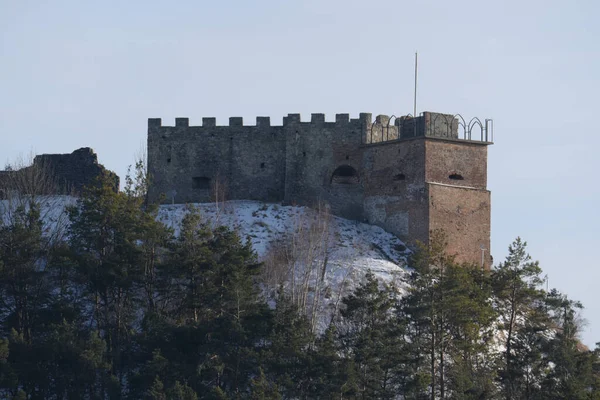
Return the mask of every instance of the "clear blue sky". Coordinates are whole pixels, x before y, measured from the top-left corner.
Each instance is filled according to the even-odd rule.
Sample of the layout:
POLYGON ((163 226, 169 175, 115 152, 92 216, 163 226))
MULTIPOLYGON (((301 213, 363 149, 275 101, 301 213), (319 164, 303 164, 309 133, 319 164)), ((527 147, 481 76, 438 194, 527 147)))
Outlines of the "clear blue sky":
POLYGON ((306 120, 311 112, 322 112, 332 121, 335 113, 407 114, 412 111, 413 60, 415 49, 419 51, 419 109, 495 119, 496 144, 489 149, 489 187, 492 191, 492 254, 497 262, 505 258, 507 245, 518 235, 528 241, 530 251, 550 276, 550 285, 585 303, 584 317, 589 321, 583 340, 589 345, 600 340, 600 272, 595 251, 599 249, 599 160, 600 134, 597 121, 600 86, 600 2, 594 1, 356 1, 352 0, 262 1, 18 1, 0 0, 0 164, 28 151, 65 153, 86 145, 95 149, 101 162, 122 176, 145 141, 148 117, 160 117, 171 125, 177 116, 189 117, 192 124, 200 124, 202 116, 213 116, 222 124, 231 116, 242 116, 252 124, 256 115, 270 116, 279 125, 284 114, 301 112, 306 120))

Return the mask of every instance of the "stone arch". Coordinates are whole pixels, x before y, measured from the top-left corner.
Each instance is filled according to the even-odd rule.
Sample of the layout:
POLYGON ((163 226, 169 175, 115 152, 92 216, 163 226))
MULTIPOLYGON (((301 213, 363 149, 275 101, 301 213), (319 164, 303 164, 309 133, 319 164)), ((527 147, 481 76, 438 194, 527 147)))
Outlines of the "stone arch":
POLYGON ((359 175, 355 168, 349 165, 341 165, 335 169, 331 177, 330 183, 333 184, 344 185, 348 185, 357 184, 360 182, 359 175))

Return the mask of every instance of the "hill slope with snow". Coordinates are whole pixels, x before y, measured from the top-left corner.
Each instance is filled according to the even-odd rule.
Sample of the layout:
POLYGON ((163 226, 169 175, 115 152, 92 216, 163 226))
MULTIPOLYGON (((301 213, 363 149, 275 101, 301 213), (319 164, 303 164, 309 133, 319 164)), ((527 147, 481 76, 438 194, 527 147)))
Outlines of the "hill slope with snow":
MULTIPOLYGON (((405 274, 406 259, 409 253, 406 247, 398 238, 379 227, 332 216, 329 225, 329 249, 327 273, 340 274, 340 268, 343 272, 363 274, 370 269, 378 278, 388 281, 405 274)), ((288 206, 251 201, 229 201, 220 206, 212 203, 191 205, 198 208, 203 217, 215 225, 224 225, 236 230, 242 238, 249 238, 260 259, 266 259, 271 247, 287 240, 298 231, 300 226, 320 217, 315 211, 306 207, 288 206)), ((177 234, 177 227, 185 214, 188 206, 184 205, 162 205, 159 211, 159 219, 168 226, 174 228, 177 234)))
MULTIPOLYGON (((251 201, 230 201, 218 204, 212 203, 188 205, 163 205, 159 208, 158 219, 178 233, 179 224, 191 207, 197 209, 204 220, 214 226, 224 225, 237 231, 243 240, 249 239, 260 260, 265 262, 265 269, 271 268, 270 290, 283 286, 290 290, 292 279, 296 288, 303 285, 307 304, 313 303, 318 308, 320 317, 316 324, 322 327, 326 326, 327 320, 337 309, 340 299, 361 282, 366 272, 370 271, 383 282, 394 282, 401 292, 405 289, 403 278, 407 272, 405 266, 409 251, 399 239, 379 227, 340 218, 305 207, 287 206, 251 201)), ((64 232, 68 223, 65 208, 76 203, 76 199, 68 196, 39 197, 45 232, 51 234, 56 231, 64 232)), ((5 221, 14 205, 3 199, 0 203, 0 213, 5 221)))

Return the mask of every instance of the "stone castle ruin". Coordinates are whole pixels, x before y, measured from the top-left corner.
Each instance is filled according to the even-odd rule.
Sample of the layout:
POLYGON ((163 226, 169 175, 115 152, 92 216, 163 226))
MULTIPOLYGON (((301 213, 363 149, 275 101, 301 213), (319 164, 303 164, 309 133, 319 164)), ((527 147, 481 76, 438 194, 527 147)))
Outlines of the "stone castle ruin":
POLYGON ((0 171, 0 198, 8 196, 11 191, 25 192, 29 194, 62 194, 66 195, 75 194, 81 194, 84 188, 98 183, 98 177, 106 174, 113 183, 116 191, 119 187, 119 177, 114 173, 108 170, 98 163, 97 154, 90 148, 81 148, 68 154, 43 154, 35 156, 32 165, 14 170, 0 171))
POLYGON ((326 122, 323 114, 312 114, 311 122, 302 122, 299 114, 288 114, 280 127, 271 125, 269 117, 257 117, 255 126, 244 125, 241 117, 230 117, 228 126, 217 126, 214 118, 203 118, 201 126, 189 126, 188 118, 176 118, 174 126, 163 126, 160 119, 148 119, 148 171, 151 176, 150 199, 170 203, 207 202, 213 200, 216 191, 221 191, 227 200, 253 200, 313 206, 320 202, 328 203, 334 215, 380 226, 412 245, 417 241, 427 243, 433 230, 442 229, 448 234, 449 252, 459 254, 458 260, 490 266, 490 193, 487 189, 487 146, 493 143, 493 132, 491 120, 474 119, 467 123, 462 116, 425 112, 419 117, 406 116, 398 118, 379 115, 373 122, 371 114, 363 113, 356 119, 350 119, 348 114, 337 114, 335 122, 326 122))

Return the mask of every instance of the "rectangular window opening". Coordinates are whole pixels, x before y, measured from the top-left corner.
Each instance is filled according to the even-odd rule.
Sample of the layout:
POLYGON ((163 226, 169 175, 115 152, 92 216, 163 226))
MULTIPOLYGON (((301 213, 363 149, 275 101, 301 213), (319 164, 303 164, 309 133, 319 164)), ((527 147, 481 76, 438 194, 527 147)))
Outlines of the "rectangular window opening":
POLYGON ((192 188, 195 189, 210 189, 210 185, 211 179, 207 177, 193 177, 192 180, 192 188))

